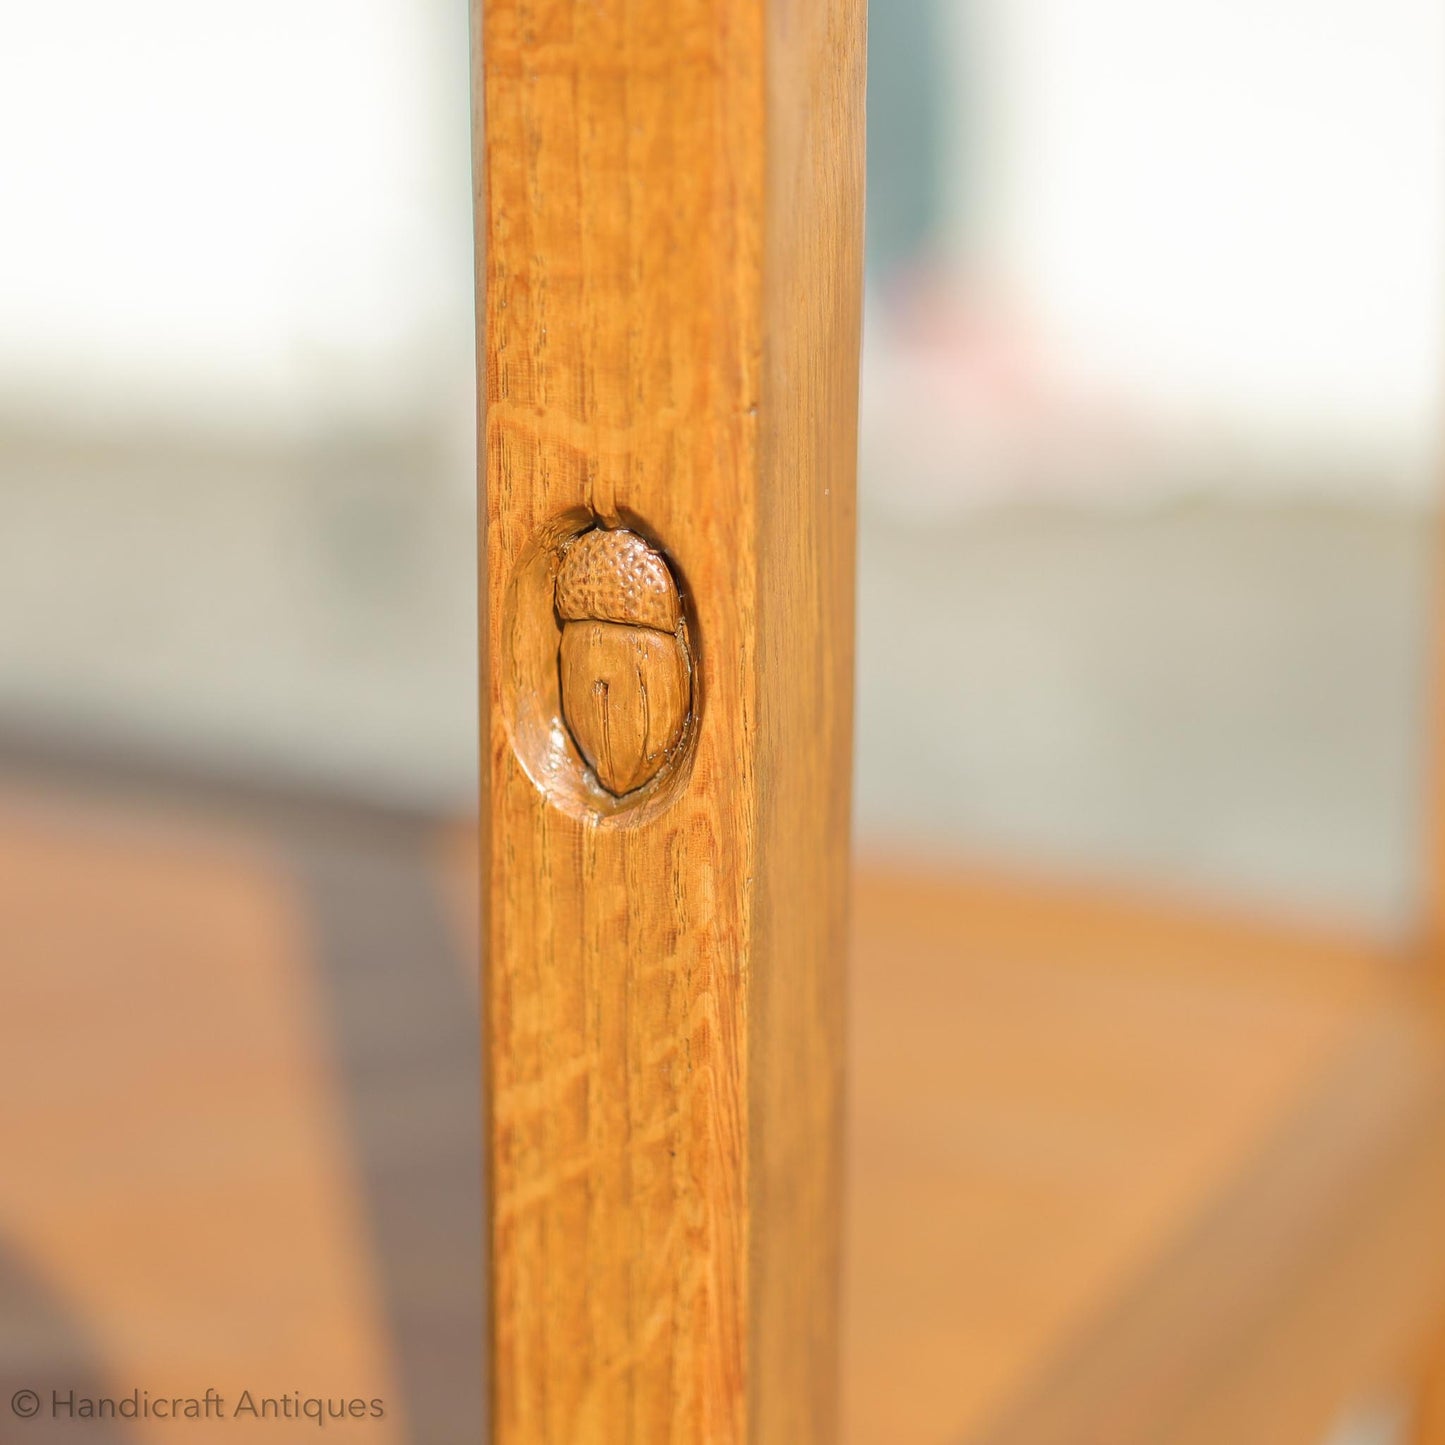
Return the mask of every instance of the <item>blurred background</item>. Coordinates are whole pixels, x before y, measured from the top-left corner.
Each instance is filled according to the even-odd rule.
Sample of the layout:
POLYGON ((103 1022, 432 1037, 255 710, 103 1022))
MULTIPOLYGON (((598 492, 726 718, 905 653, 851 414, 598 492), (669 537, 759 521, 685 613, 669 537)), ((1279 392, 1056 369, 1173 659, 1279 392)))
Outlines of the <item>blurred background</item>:
MULTIPOLYGON (((857 834, 861 854, 978 860, 1403 936, 1420 909, 1445 307, 1445 6, 1426 0, 888 0, 870 29, 868 281, 862 394, 857 834)), ((337 1375, 394 1380, 397 1439, 469 1439, 476 1403, 421 1431, 426 1399, 465 1400, 480 1322, 443 1290, 468 1264, 476 1137, 455 1101, 474 1097, 468 818, 476 793, 474 362, 467 14, 459 0, 264 0, 223 8, 170 0, 8 7, 0 53, 0 749, 10 919, 0 916, 0 968, 17 995, 102 1022, 130 996, 59 979, 88 952, 83 933, 163 884, 132 878, 165 815, 187 868, 232 853, 276 912, 276 950, 330 960, 296 1007, 320 1029, 344 1098, 299 1123, 294 1149, 325 1164, 312 1224, 339 1260, 303 1306, 361 1332, 337 1375), (126 841, 116 861, 38 820, 95 806, 126 841), (388 983, 394 951, 421 958, 417 937, 435 937, 436 961, 388 983), (53 939, 53 913, 74 912, 74 940, 53 939), (290 828, 278 868, 270 818, 290 828)), ((131 1297, 90 1302, 59 1224, 37 1235, 32 1211, 58 1209, 65 1169, 32 1195, 13 1182, 0 1237, 0 1327, 6 1380, 43 1355, 34 1322, 102 1379, 115 1374, 83 1321, 131 1297)), ((234 1043, 261 1031, 299 1074, 320 1066, 280 1024, 238 942, 234 1043)), ((14 1079, 54 1097, 53 1058, 16 1013, 5 1028, 14 1079)), ((197 926, 255 929, 255 909, 190 882, 197 926)), ((147 1170, 117 1156, 108 1187, 145 1191, 147 1170)), ((92 1045, 79 1062, 101 1076, 135 1064, 92 1045)), ((283 1211, 268 1249, 310 1235, 283 1211)), ((178 1062, 158 1098, 190 1087, 178 1062)))
MULTIPOLYGON (((1420 685, 1445 312, 1445 16, 1431 0, 1274 0, 1258 5, 892 0, 871 31, 869 277, 863 405, 858 807, 859 837, 912 838, 1399 922, 1416 892, 1420 685)), ((475 788, 472 276, 465 16, 453 0, 262 0, 236 15, 167 0, 118 7, 82 0, 70 7, 14 7, 0 59, 0 200, 6 216, 0 298, 0 727, 458 810, 475 788)))

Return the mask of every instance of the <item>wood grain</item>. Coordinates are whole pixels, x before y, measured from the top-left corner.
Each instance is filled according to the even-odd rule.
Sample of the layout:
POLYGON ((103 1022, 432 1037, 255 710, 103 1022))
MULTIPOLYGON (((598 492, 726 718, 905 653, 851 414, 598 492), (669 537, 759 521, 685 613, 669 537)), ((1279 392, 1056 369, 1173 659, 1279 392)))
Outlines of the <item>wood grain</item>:
POLYGON ((647 628, 591 620, 569 622, 564 626, 559 657, 564 715, 576 744, 604 788, 614 796, 625 797, 653 779, 682 740, 689 713, 690 683, 687 656, 676 637, 647 628))
POLYGON ((478 212, 485 294, 485 998, 494 1432, 498 1443, 821 1442, 836 1436, 842 1000, 850 745, 853 502, 862 190, 863 10, 855 0, 485 0, 480 13, 484 131, 478 212), (693 726, 686 763, 639 803, 613 806, 585 791, 557 734, 544 661, 558 648, 555 618, 532 605, 565 538, 596 524, 633 529, 665 553, 694 617, 693 726))
POLYGON ((691 656, 678 588, 662 556, 630 530, 595 528, 580 535, 562 554, 555 589, 555 611, 562 625, 559 658, 561 712, 574 743, 602 787, 614 797, 624 797, 655 779, 686 743, 691 715, 691 656))

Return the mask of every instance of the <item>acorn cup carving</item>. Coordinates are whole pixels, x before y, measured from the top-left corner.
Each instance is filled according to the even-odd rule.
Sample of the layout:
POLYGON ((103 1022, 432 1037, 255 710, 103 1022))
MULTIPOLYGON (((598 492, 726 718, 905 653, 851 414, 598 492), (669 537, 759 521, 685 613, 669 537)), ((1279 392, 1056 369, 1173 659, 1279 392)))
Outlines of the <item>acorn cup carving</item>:
POLYGON ((562 712, 576 745, 604 789, 620 798, 653 779, 681 745, 691 703, 691 664, 677 585, 664 558, 637 534, 626 530, 595 529, 579 536, 564 554, 555 585, 555 609, 563 624, 559 660, 562 712))

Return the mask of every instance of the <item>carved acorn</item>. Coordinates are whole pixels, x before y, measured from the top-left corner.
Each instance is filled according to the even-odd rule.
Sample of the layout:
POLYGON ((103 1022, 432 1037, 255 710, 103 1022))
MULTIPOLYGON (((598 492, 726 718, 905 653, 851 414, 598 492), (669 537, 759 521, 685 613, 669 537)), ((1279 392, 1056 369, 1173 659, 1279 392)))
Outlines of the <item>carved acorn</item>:
POLYGON ((678 588, 664 558, 638 535, 626 530, 595 529, 581 535, 569 547, 561 563, 555 590, 556 610, 563 623, 559 660, 563 714, 576 744, 603 787, 617 797, 632 792, 654 778, 681 742, 691 703, 691 671, 678 588))

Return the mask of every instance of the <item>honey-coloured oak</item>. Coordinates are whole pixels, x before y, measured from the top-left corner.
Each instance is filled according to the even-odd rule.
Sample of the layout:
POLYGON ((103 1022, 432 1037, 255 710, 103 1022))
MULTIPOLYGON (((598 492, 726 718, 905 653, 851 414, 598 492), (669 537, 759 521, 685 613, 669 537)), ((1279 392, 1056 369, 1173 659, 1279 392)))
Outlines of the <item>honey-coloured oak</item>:
POLYGON ((690 692, 687 657, 677 637, 651 629, 590 619, 568 622, 564 628, 560 653, 563 711, 574 740, 603 787, 614 796, 624 797, 648 783, 680 745, 687 721, 690 692))
POLYGON ((851 736, 854 480, 863 182, 864 7, 853 0, 481 0, 478 16, 478 233, 484 303, 484 1022, 490 1266, 490 1393, 496 1445, 806 1445, 837 1439, 844 942, 851 736), (635 533, 665 561, 687 610, 686 734, 652 777, 639 691, 630 693, 629 748, 607 754, 587 702, 640 645, 634 621, 560 615, 558 583, 568 550, 597 530, 635 533))
POLYGON ((678 589, 665 560, 641 538, 628 530, 595 528, 576 538, 565 551, 556 582, 556 611, 563 628, 559 656, 560 694, 563 717, 576 747, 602 787, 613 796, 623 797, 652 781, 682 748, 690 717, 692 663, 678 589))

